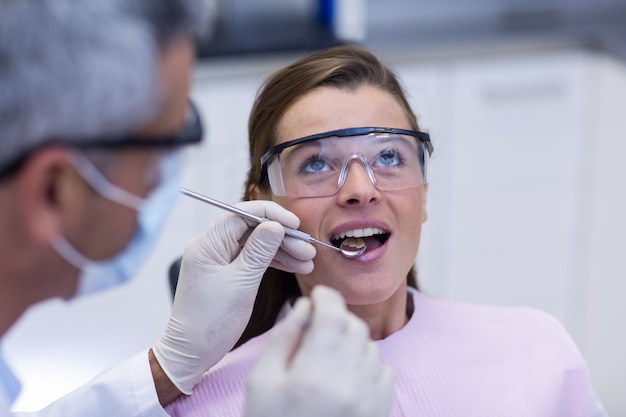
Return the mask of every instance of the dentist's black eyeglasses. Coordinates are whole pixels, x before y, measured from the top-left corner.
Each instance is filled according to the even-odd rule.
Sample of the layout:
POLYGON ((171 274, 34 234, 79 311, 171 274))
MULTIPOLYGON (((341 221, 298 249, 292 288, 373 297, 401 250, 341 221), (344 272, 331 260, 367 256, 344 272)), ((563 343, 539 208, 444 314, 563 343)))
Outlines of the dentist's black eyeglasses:
POLYGON ((57 145, 77 148, 80 149, 92 149, 96 148, 113 150, 118 149, 143 149, 158 148, 162 149, 175 148, 187 145, 199 143, 203 137, 203 127, 201 118, 195 105, 190 102, 189 110, 187 113, 184 126, 176 133, 171 135, 156 137, 148 137, 133 135, 114 137, 105 137, 99 138, 86 142, 77 142, 57 140, 52 139, 39 144, 35 147, 25 151, 8 163, 0 168, 0 179, 12 174, 16 172, 34 152, 46 146, 57 145))

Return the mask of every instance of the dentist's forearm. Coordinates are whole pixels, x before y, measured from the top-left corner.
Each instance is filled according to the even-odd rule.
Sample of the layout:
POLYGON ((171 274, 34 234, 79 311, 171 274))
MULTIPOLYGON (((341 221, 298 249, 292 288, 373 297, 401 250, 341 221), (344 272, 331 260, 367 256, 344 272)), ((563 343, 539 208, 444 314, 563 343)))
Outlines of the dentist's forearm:
POLYGON ((161 405, 163 407, 167 406, 183 393, 176 387, 165 373, 160 365, 151 348, 148 353, 149 357, 149 362, 158 398, 161 405))

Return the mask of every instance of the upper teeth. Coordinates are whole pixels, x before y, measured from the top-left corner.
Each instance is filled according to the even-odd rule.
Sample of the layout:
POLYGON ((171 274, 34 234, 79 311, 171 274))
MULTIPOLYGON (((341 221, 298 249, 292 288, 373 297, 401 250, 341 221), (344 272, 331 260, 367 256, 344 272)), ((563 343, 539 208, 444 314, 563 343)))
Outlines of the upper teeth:
POLYGON ((365 228, 349 230, 338 234, 333 237, 333 240, 337 240, 346 238, 351 237, 358 237, 356 238, 371 236, 378 234, 384 234, 385 232, 379 228, 372 227, 368 228, 365 228))

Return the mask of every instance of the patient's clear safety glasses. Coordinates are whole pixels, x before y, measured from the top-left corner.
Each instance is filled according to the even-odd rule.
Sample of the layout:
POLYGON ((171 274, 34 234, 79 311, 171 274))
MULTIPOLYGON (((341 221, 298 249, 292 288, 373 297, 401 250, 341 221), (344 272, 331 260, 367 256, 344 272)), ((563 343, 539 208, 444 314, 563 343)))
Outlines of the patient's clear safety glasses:
POLYGON ((373 184, 380 190, 387 191, 404 189, 419 186, 427 183, 428 159, 433 150, 429 135, 423 132, 390 128, 366 127, 337 130, 309 136, 276 145, 263 155, 261 161, 262 181, 267 174, 273 194, 280 196, 309 197, 330 196, 336 194, 344 185, 350 168, 354 163, 361 164, 373 184))

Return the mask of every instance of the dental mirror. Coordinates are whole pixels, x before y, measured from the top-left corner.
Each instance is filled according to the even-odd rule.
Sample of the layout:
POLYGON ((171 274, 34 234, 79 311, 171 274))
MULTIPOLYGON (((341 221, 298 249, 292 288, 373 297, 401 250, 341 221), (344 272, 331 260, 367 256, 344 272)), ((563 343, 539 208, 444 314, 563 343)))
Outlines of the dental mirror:
POLYGON ((345 257, 352 259, 360 256, 366 251, 366 246, 364 240, 360 238, 348 238, 341 243, 340 248, 341 254, 345 257))
MULTIPOLYGON (((355 238, 345 239, 342 243, 340 248, 334 246, 328 243, 316 239, 304 232, 284 226, 285 234, 298 239, 321 245, 339 252, 345 257, 349 259, 353 259, 362 255, 366 251, 366 246, 363 240, 359 238, 355 238)), ((185 195, 233 213, 253 221, 260 223, 270 221, 266 218, 257 216, 244 210, 184 188, 181 188, 181 192, 185 195)))

